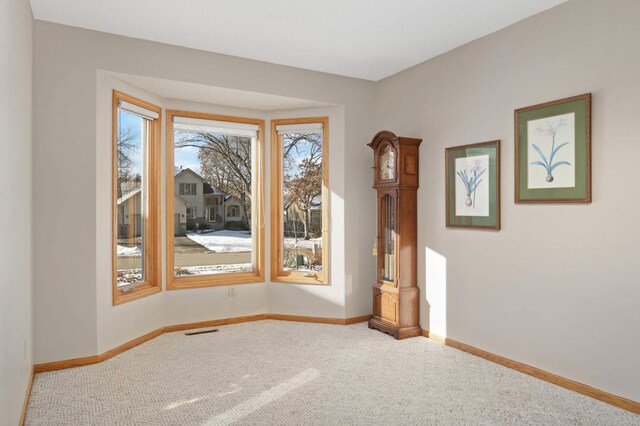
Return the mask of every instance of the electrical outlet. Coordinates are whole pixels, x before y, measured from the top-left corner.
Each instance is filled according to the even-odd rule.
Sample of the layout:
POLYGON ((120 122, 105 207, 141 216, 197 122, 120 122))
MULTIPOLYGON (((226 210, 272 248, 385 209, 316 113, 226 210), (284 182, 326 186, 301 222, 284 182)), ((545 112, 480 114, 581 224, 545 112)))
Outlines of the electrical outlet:
POLYGON ((228 296, 230 297, 234 297, 236 296, 236 292, 235 287, 228 287, 228 296))

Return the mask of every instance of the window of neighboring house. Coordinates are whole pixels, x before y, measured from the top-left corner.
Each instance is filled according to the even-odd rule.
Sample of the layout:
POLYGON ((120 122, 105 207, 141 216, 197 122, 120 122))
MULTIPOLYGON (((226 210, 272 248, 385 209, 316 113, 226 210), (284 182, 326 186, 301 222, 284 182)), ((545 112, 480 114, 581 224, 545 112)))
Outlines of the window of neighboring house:
POLYGON ((179 186, 179 195, 197 195, 197 184, 193 183, 180 183, 179 186))
POLYGON ((196 207, 187 207, 186 211, 187 217, 187 218, 194 219, 197 217, 197 212, 196 207))
POLYGON ((329 237, 328 230, 328 117, 316 118, 272 120, 272 163, 271 169, 272 201, 276 208, 272 209, 271 224, 272 233, 271 266, 271 281, 308 284, 328 284, 329 237))
POLYGON ((174 174, 174 179, 167 180, 167 218, 173 218, 175 209, 173 193, 183 190, 180 181, 188 175, 191 180, 196 179, 206 192, 196 198, 190 197, 189 202, 196 205, 203 216, 178 227, 175 220, 167 220, 167 290, 175 289, 258 282, 264 281, 263 161, 264 151, 264 120, 230 117, 180 111, 167 111, 167 171, 174 174), (224 212, 221 200, 225 196, 232 196, 243 204, 243 214, 238 221, 234 221, 232 229, 224 229, 224 212))
POLYGON ((159 169, 161 108, 119 92, 113 91, 113 132, 112 136, 113 154, 113 204, 112 208, 113 226, 113 304, 119 304, 161 291, 159 256, 159 169))
POLYGON ((240 210, 239 206, 228 206, 227 209, 227 217, 239 217, 240 215, 240 210))

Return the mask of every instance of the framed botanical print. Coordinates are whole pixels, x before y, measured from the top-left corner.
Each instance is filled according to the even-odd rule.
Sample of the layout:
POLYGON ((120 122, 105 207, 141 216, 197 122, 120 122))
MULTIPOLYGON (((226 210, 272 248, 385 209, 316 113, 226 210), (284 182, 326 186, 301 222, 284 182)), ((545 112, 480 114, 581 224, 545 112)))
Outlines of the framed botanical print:
POLYGON ((577 96, 515 110, 515 203, 591 203, 591 93, 577 96))
POLYGON ((446 227, 482 228, 500 230, 500 141, 496 140, 482 143, 446 148, 445 153, 446 185, 446 227))

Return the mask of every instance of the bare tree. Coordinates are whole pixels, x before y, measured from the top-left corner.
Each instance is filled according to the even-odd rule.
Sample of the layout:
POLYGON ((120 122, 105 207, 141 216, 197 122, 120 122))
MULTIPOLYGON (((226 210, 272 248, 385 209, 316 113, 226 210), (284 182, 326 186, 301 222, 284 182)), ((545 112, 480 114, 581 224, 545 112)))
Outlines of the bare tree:
POLYGON ((118 133, 117 150, 117 163, 119 171, 132 167, 133 161, 130 156, 132 151, 137 147, 136 144, 137 133, 131 128, 125 128, 127 129, 120 128, 118 133))
POLYGON ((302 212, 304 239, 309 239, 311 235, 311 213, 315 198, 321 195, 322 187, 322 134, 297 134, 287 135, 283 138, 284 164, 284 209, 288 210, 294 204, 300 212, 302 212))
POLYGON ((118 197, 139 188, 141 183, 141 175, 134 172, 134 161, 132 158, 132 153, 138 146, 136 140, 138 136, 134 129, 130 128, 120 128, 118 133, 117 148, 118 197))
POLYGON ((222 134, 184 132, 177 135, 175 143, 175 148, 194 147, 199 149, 198 156, 201 163, 202 177, 210 184, 216 187, 225 193, 233 196, 239 200, 242 206, 242 220, 248 228, 250 223, 249 213, 252 201, 252 161, 251 148, 252 142, 251 138, 226 135, 222 134))
POLYGON ((321 195, 322 187, 322 166, 320 162, 315 162, 309 158, 304 158, 298 167, 299 173, 292 179, 285 182, 286 190, 290 198, 290 202, 295 204, 299 211, 303 212, 303 221, 304 239, 309 239, 311 235, 311 211, 317 204, 316 198, 321 195), (316 204, 313 203, 316 199, 316 204))

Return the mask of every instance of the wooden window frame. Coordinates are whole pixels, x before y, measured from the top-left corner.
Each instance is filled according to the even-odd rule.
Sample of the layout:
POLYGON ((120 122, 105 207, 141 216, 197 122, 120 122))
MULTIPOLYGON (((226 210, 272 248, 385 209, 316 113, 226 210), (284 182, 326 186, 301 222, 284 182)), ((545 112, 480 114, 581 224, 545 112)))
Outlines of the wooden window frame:
POLYGON ((308 117, 306 118, 281 119, 271 120, 271 210, 271 282, 312 285, 329 285, 330 269, 330 214, 329 191, 329 117, 308 117), (282 178, 283 158, 281 139, 277 132, 277 125, 305 124, 322 123, 323 127, 322 168, 322 272, 312 277, 304 275, 309 273, 294 271, 283 271, 283 264, 282 255, 284 239, 283 226, 283 182, 282 178))
POLYGON ((112 97, 112 302, 114 306, 142 298, 162 291, 161 274, 160 208, 160 186, 162 115, 162 108, 124 93, 114 90, 112 97), (144 229, 146 238, 144 252, 145 281, 118 289, 117 282, 117 190, 118 180, 117 175, 118 111, 118 100, 124 101, 157 113, 159 117, 149 123, 147 162, 148 200, 144 229))
POLYGON ((175 290, 243 284, 265 283, 264 258, 264 201, 264 178, 265 120, 177 110, 166 110, 166 254, 166 282, 167 290, 175 290), (253 251, 255 251, 255 263, 253 272, 241 272, 178 277, 174 276, 174 205, 175 183, 173 178, 174 172, 174 131, 173 120, 176 116, 181 117, 257 125, 259 129, 257 135, 256 154, 256 214, 252 221, 253 251))

